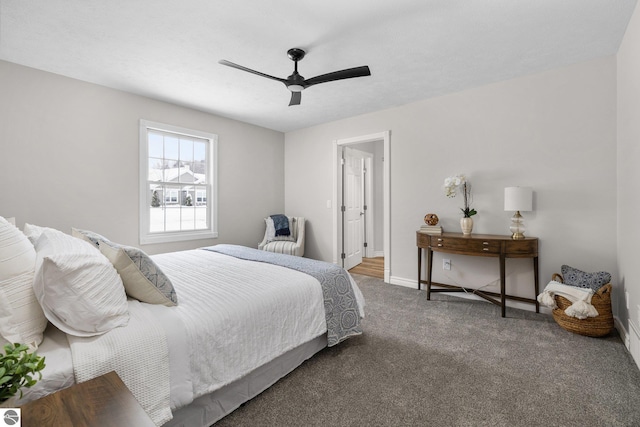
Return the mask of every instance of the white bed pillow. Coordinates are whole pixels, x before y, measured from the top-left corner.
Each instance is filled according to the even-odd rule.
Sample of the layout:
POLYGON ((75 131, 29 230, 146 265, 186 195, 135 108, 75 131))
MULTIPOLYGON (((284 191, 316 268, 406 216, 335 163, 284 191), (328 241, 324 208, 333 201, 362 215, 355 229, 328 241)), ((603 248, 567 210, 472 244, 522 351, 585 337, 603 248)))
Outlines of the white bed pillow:
POLYGON ((37 300, 32 288, 36 258, 36 252, 32 244, 22 232, 4 218, 0 216, 0 346, 9 343, 21 343, 36 346, 42 342, 44 330, 47 324, 47 320, 37 300))
POLYGON ((178 302, 175 290, 170 280, 145 252, 137 248, 118 244, 102 239, 99 246, 101 253, 106 256, 116 269, 123 281, 126 294, 140 301, 152 304, 159 304, 167 306, 176 306, 178 302))
POLYGON ((27 223, 26 222, 23 231, 25 235, 34 246, 42 233, 47 227, 43 227, 27 223))
POLYGON ((56 230, 46 229, 38 240, 36 246, 37 257, 35 278, 33 285, 36 296, 47 318, 62 331, 75 336, 93 336, 102 334, 116 327, 125 326, 129 319, 126 296, 120 276, 106 257, 96 248, 84 241, 56 230))
POLYGON ((44 227, 42 227, 27 223, 25 223, 24 227, 23 232, 28 239, 33 243, 31 244, 35 243, 35 242, 40 235, 44 227))

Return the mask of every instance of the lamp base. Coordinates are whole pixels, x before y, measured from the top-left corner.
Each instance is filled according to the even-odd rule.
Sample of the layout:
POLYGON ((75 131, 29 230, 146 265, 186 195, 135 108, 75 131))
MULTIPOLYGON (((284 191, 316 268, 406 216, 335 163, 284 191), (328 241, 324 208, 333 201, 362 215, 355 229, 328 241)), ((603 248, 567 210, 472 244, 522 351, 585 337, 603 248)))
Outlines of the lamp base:
POLYGON ((512 234, 512 239, 516 240, 517 239, 525 239, 524 233, 525 229, 523 221, 523 218, 518 210, 516 212, 511 219, 512 223, 511 222, 510 230, 512 234))

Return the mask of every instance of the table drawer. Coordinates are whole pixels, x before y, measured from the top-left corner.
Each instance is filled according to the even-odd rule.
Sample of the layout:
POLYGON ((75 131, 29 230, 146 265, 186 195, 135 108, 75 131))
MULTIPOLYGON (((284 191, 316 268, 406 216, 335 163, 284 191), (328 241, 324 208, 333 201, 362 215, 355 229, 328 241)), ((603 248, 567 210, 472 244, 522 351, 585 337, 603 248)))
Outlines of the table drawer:
POLYGON ((474 239, 458 238, 436 237, 432 237, 431 242, 432 249, 436 250, 438 249, 465 252, 490 253, 494 253, 499 254, 501 245, 500 241, 494 240, 474 239))
POLYGON ((417 232, 417 246, 423 248, 427 248, 430 244, 430 238, 434 238, 432 237, 434 236, 424 233, 417 232))
POLYGON ((506 253, 509 254, 537 254, 538 250, 538 239, 532 239, 530 240, 516 240, 506 241, 506 253))

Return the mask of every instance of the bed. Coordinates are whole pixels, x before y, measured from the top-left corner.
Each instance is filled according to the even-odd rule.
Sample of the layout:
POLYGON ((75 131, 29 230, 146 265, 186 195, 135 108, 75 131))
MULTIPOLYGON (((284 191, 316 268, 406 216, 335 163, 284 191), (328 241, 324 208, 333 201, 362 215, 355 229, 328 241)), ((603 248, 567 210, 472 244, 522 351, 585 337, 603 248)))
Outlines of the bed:
MULTIPOLYGON (((213 247, 149 256, 150 263, 171 283, 172 290, 165 294, 175 299, 178 304, 145 302, 131 296, 125 279, 127 322, 98 333, 66 330, 70 326, 59 322, 66 314, 46 316, 48 320, 37 354, 45 356, 47 365, 43 373, 43 379, 25 393, 20 403, 25 403, 55 391, 115 370, 158 426, 209 426, 261 392, 328 345, 337 345, 346 338, 362 333, 358 322, 364 315, 364 299, 355 282, 344 270, 332 264, 229 245, 218 245, 213 247)), ((89 232, 72 235, 40 229, 50 240, 61 239, 67 245, 77 246, 75 239, 98 260, 94 247, 109 240, 89 232)), ((38 290, 43 278, 42 258, 47 256, 47 249, 40 249, 43 239, 36 233, 32 238, 37 256, 34 277, 34 287, 36 298, 46 313, 48 305, 46 291, 38 290)), ((122 321, 122 306, 108 318, 112 325, 122 321)), ((122 267, 107 253, 105 257, 115 267, 122 267)), ((124 278, 128 273, 118 268, 119 275, 124 278)), ((121 255, 124 246, 114 245, 121 255)), ((53 252, 60 254, 59 245, 53 252)), ((98 253, 105 254, 104 246, 98 253)))

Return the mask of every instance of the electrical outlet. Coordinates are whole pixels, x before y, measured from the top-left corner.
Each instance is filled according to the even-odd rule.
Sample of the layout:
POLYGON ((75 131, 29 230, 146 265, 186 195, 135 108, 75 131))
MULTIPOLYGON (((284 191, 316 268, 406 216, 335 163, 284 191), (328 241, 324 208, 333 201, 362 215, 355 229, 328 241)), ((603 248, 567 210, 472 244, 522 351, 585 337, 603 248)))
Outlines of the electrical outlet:
POLYGON ((443 259, 443 270, 451 270, 451 260, 449 259, 443 259))

